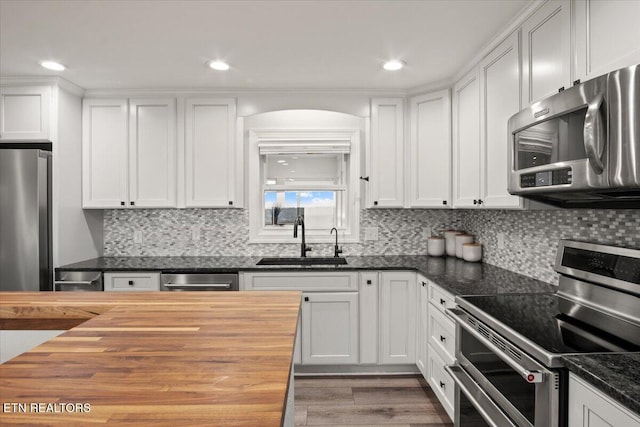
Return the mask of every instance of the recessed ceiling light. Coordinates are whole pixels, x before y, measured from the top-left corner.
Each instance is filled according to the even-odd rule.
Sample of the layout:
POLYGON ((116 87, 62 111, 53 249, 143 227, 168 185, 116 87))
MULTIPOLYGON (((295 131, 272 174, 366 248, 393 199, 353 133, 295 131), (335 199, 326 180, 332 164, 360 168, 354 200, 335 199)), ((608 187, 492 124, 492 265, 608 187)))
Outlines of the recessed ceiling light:
POLYGON ((277 163, 286 163, 286 161, 284 160, 277 160, 277 163))
POLYGON ((56 71, 61 71, 65 70, 65 66, 59 63, 52 61, 44 61, 40 62, 40 65, 45 68, 56 71))
POLYGON ((386 70, 393 71, 399 70, 403 68, 405 64, 403 61, 397 60, 391 60, 389 61, 388 61, 383 64, 383 68, 386 70))
POLYGON ((230 66, 226 63, 222 61, 216 61, 218 60, 214 61, 210 61, 208 65, 211 68, 218 71, 224 71, 229 70, 230 66))

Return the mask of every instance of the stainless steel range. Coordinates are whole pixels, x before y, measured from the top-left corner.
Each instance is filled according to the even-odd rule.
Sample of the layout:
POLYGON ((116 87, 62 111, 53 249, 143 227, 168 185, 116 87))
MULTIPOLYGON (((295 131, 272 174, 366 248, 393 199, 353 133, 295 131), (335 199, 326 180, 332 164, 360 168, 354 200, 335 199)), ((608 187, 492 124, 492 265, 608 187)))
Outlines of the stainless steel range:
POLYGON ((563 426, 567 425, 568 371, 563 367, 562 355, 575 354, 635 351, 640 350, 640 250, 636 250, 574 241, 562 240, 559 245, 555 269, 560 275, 558 292, 551 294, 509 294, 482 296, 456 297, 458 308, 448 310, 448 314, 455 320, 457 329, 456 365, 445 367, 456 381, 456 426, 563 426))

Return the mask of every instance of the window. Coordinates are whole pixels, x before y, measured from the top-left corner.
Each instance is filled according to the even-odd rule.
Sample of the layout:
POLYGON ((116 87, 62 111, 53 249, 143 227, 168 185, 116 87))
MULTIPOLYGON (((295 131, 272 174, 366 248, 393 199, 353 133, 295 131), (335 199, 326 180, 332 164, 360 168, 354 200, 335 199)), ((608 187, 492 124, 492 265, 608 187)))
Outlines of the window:
POLYGON ((334 131, 318 130, 299 131, 277 130, 252 130, 250 134, 250 188, 251 242, 298 242, 292 235, 292 226, 298 216, 303 216, 309 242, 332 242, 330 231, 333 226, 338 229, 342 241, 358 241, 358 164, 359 130, 334 131))

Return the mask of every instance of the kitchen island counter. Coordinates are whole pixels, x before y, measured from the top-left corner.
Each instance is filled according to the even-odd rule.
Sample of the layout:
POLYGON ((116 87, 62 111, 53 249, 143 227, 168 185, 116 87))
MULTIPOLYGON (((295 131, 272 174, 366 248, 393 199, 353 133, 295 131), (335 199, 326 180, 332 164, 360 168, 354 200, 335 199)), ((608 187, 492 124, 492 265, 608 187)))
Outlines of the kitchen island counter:
POLYGON ((65 333, 0 366, 0 399, 3 404, 0 425, 88 425, 94 423, 112 425, 162 425, 281 426, 286 409, 301 292, 246 292, 148 293, 24 293, 0 293, 0 319, 27 320, 88 319, 65 333))

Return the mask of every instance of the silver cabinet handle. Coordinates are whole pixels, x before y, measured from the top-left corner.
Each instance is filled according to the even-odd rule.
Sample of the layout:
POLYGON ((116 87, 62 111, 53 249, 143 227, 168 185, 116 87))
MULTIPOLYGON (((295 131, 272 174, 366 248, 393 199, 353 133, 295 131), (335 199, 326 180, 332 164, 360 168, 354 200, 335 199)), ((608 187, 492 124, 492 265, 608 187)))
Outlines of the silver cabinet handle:
POLYGON ((490 426, 497 427, 509 426, 517 427, 502 410, 486 393, 463 369, 456 365, 448 365, 444 367, 451 376, 454 381, 461 391, 490 426))
POLYGON ((222 288, 227 289, 231 288, 231 283, 213 283, 191 284, 178 284, 168 283, 163 286, 170 288, 200 288, 204 287, 217 288, 222 288))
POLYGON ((56 285, 60 284, 69 285, 97 285, 98 283, 97 279, 93 279, 95 280, 87 281, 68 281, 66 280, 54 281, 55 286, 56 285))
POLYGON ((599 93, 589 105, 585 117, 583 132, 584 144, 585 150, 591 167, 595 173, 599 175, 603 173, 604 169, 604 164, 602 158, 602 153, 605 147, 597 147, 601 143, 606 144, 604 135, 605 129, 601 112, 601 106, 603 102, 603 94, 599 93))
MULTIPOLYGON (((469 315, 459 309, 446 309, 447 314, 456 321, 456 324, 463 328, 495 354, 503 361, 513 369, 524 379, 529 383, 541 383, 545 381, 545 372, 533 371, 526 369, 522 365, 512 358, 505 352, 486 338, 467 323, 466 319, 469 315)), ((530 363, 540 367, 542 371, 544 368, 529 358, 525 356, 530 363)))

